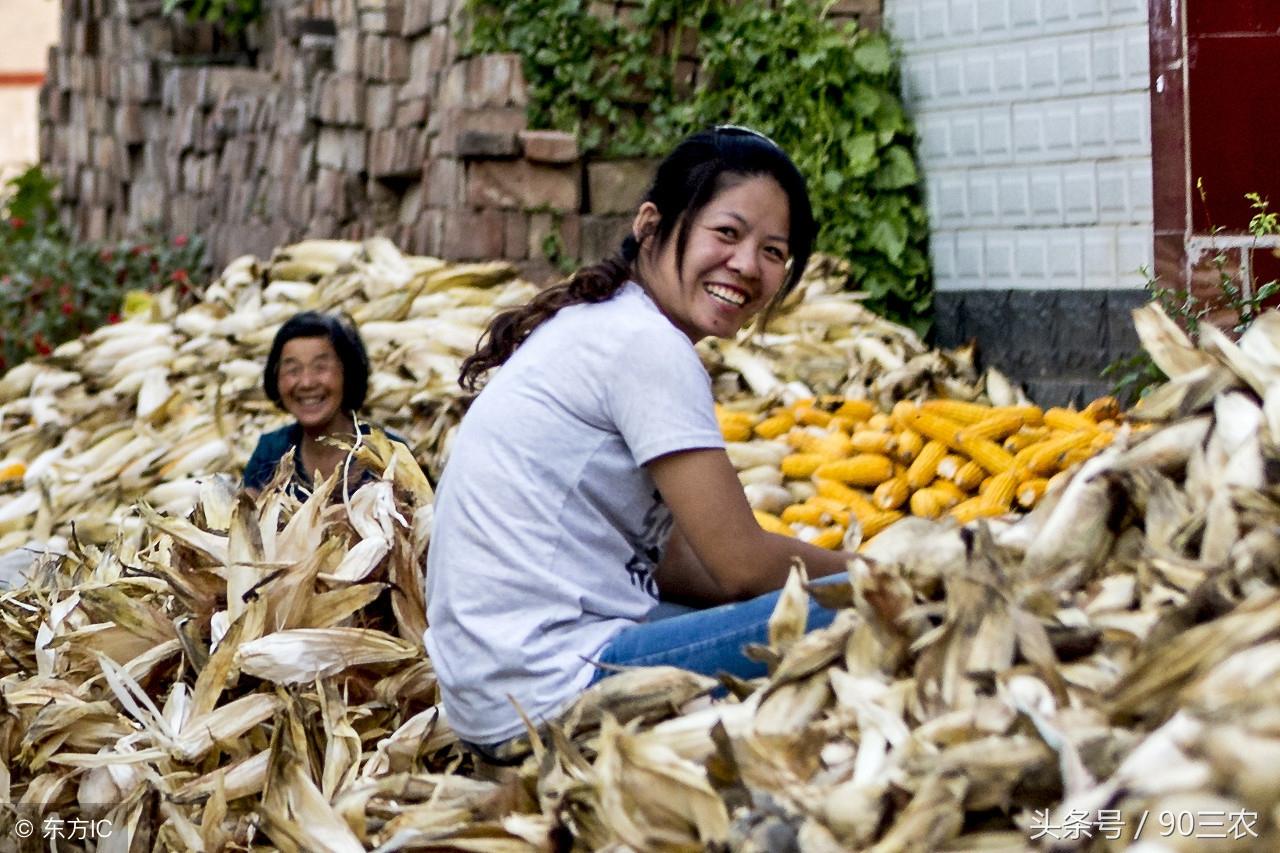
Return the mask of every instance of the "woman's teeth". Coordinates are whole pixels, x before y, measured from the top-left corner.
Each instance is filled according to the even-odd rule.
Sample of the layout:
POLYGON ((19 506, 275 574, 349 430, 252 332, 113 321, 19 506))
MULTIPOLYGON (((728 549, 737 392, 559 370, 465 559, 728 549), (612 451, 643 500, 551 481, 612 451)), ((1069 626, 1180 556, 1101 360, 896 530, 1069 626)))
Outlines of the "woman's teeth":
POLYGON ((746 303, 746 299, 745 295, 738 291, 731 288, 713 284, 705 285, 705 290, 713 297, 736 307, 740 307, 746 303))

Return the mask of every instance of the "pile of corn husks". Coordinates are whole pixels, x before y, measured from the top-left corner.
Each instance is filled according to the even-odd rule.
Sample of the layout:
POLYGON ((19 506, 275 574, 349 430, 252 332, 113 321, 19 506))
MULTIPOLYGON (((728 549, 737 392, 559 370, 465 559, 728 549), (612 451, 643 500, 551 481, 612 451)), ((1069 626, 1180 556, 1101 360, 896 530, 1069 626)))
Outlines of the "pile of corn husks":
MULTIPOLYGON (((73 522, 81 540, 108 543, 121 526, 139 532, 133 507, 142 500, 165 512, 184 514, 194 506, 205 475, 222 472, 238 476, 260 434, 287 421, 262 392, 262 370, 275 330, 299 310, 346 311, 358 323, 373 365, 366 411, 372 421, 407 438, 429 476, 438 477, 448 434, 465 408, 456 381, 461 360, 471 352, 494 311, 523 303, 537 290, 505 263, 451 264, 433 258, 404 256, 385 238, 362 242, 312 240, 283 248, 266 264, 248 256, 232 263, 193 306, 178 311, 172 291, 160 295, 139 315, 59 347, 50 358, 20 365, 0 378, 0 556, 31 543, 64 548, 73 522)), ((911 330, 883 321, 838 287, 841 278, 829 260, 817 262, 766 335, 702 348, 722 399, 794 399, 825 393, 890 400, 906 395, 977 399, 987 383, 974 369, 971 349, 947 353, 927 350, 911 330)), ((991 382, 1006 397, 1014 393, 998 375, 991 382)))
MULTIPOLYGON (((262 284, 244 261, 245 280, 229 286, 234 265, 203 303, 161 323, 174 356, 151 380, 88 365, 109 333, 69 347, 4 388, 5 454, 32 471, 40 454, 67 445, 0 507, 35 492, 40 503, 6 529, 46 534, 100 505, 96 536, 68 536, 68 554, 40 556, 23 586, 0 594, 3 800, 1 831, 34 814, 99 820, 97 841, 61 840, 56 849, 506 850, 1018 850, 1029 849, 1276 850, 1280 815, 1280 527, 1273 438, 1280 424, 1280 315, 1263 315, 1237 345, 1208 330, 1195 348, 1153 307, 1137 314, 1142 341, 1171 379, 1138 412, 1157 426, 1140 433, 1125 430, 1025 515, 972 522, 910 518, 891 526, 852 559, 849 581, 812 589, 840 613, 831 628, 803 634, 806 592, 796 575, 781 598, 763 656, 772 676, 757 683, 728 683, 729 698, 709 699, 715 680, 661 667, 619 673, 590 690, 565 717, 541 728, 533 758, 497 780, 477 773, 447 725, 423 648, 421 557, 430 535, 430 484, 404 448, 372 434, 354 452, 381 478, 333 501, 334 480, 301 505, 276 488, 251 501, 226 476, 192 477, 189 518, 138 500, 163 482, 219 466, 167 455, 192 421, 228 446, 207 458, 229 468, 271 419, 256 373, 223 371, 240 357, 260 359, 275 325, 317 292, 352 294, 336 301, 359 316, 373 255, 366 243, 315 283, 262 284), (65 467, 107 437, 112 415, 128 436, 93 469, 65 467), (59 443, 58 419, 87 436, 59 443), (122 450, 143 435, 163 448, 122 450), (71 491, 81 473, 93 478, 83 495, 71 491), (289 305, 269 322, 264 305, 289 305), (186 351, 193 339, 215 350, 186 351)), ((884 378, 928 354, 908 334, 880 336, 900 365, 858 362, 789 390, 787 368, 745 345, 709 357, 716 375, 735 374, 761 394, 936 395, 958 376, 969 399, 982 385, 965 364, 913 368, 907 384, 889 391, 884 378)), ((418 375, 438 346, 410 330, 380 350, 367 315, 361 325, 381 372, 390 352, 405 359, 377 388, 411 408, 374 417, 411 438, 416 453, 430 464, 452 422, 451 368, 418 375)), ((798 353, 854 351, 850 334, 816 325, 775 344, 798 353)), ((387 296, 381 322, 411 325, 416 303, 451 291, 387 296)), ((491 302, 508 290, 471 284, 460 291, 491 302)), ((852 301, 811 288, 805 296, 843 307, 852 301)), ((736 378, 717 385, 741 396, 736 378)))

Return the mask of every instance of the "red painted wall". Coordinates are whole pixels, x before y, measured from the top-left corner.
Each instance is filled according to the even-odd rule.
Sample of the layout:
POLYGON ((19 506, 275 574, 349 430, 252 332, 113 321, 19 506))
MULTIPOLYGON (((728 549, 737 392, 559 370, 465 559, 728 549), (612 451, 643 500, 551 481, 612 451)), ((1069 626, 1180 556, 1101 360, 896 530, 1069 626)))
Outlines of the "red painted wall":
MULTIPOLYGON (((1280 35, 1280 0, 1150 0, 1154 225, 1156 273, 1164 286, 1190 289, 1207 296, 1214 294, 1219 274, 1208 254, 1188 264, 1187 239, 1209 236, 1215 228, 1226 234, 1244 234, 1254 212, 1243 195, 1253 191, 1270 200, 1273 211, 1280 211, 1280 35), (1203 184, 1204 199, 1197 188, 1197 180, 1203 184)), ((1271 248, 1250 253, 1256 283, 1280 278, 1280 259, 1271 248)), ((1241 258, 1238 249, 1225 252, 1228 269, 1238 268, 1241 258)))
POLYGON ((1280 206, 1280 169, 1277 162, 1277 140, 1280 135, 1280 19, 1280 3, 1275 0, 1187 0, 1187 58, 1191 167, 1192 177, 1202 179, 1208 198, 1207 206, 1196 196, 1192 197, 1192 223, 1196 232, 1207 232, 1216 226, 1231 232, 1242 232, 1252 214, 1243 194, 1256 191, 1280 206))

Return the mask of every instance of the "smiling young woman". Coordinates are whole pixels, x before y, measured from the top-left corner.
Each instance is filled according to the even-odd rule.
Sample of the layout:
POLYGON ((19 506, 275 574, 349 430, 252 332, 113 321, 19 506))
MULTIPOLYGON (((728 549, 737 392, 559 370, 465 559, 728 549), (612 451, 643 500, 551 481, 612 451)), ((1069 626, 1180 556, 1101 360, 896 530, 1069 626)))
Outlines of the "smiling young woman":
MULTIPOLYGON (((743 655, 743 645, 764 641, 768 617, 795 558, 803 560, 811 577, 835 575, 847 568, 845 556, 760 529, 724 449, 707 374, 693 345, 702 337, 733 335, 795 286, 809 259, 816 230, 804 181, 787 154, 758 132, 720 127, 688 137, 665 158, 635 215, 632 233, 613 256, 493 319, 475 353, 464 362, 460 382, 472 390, 494 368, 455 436, 438 491, 428 569, 428 646, 451 725, 475 752, 490 761, 510 760, 521 751, 522 711, 535 721, 552 718, 587 685, 611 672, 594 664, 671 664, 702 672, 729 671, 744 679, 764 674, 764 667, 743 655), (660 598, 702 608, 657 621, 660 598)), ((829 624, 833 612, 813 606, 809 626, 829 624)))

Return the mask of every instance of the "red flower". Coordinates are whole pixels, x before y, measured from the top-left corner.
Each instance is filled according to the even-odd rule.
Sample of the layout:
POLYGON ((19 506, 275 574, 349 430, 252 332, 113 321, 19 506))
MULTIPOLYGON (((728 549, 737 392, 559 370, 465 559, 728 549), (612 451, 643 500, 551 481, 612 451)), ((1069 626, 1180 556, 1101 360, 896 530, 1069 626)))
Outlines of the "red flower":
POLYGON ((37 332, 33 339, 33 346, 35 350, 39 355, 44 356, 51 354, 52 348, 45 340, 42 334, 37 332))
POLYGON ((118 314, 114 313, 109 313, 107 317, 107 324, 114 324, 119 323, 121 318, 118 314))
POLYGON ((188 236, 184 234, 180 234, 175 237, 172 244, 177 247, 185 247, 189 242, 188 236))
POLYGON ((148 252, 152 249, 149 244, 137 244, 129 252, 134 256, 139 256, 148 252))
POLYGON ((62 314, 66 316, 72 316, 75 312, 75 307, 70 301, 62 302, 61 309, 62 314))
POLYGON ((26 221, 19 217, 14 216, 9 219, 9 225, 15 229, 20 229, 26 226, 26 221))
POLYGON ((186 285, 189 281, 188 271, 184 269, 177 269, 171 275, 171 280, 176 283, 182 285, 186 285))
POLYGON ((104 262, 111 262, 114 258, 114 251, 109 248, 103 248, 99 254, 100 260, 104 262))

